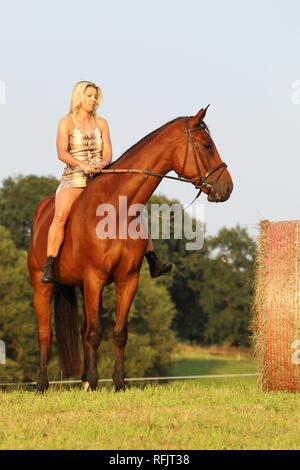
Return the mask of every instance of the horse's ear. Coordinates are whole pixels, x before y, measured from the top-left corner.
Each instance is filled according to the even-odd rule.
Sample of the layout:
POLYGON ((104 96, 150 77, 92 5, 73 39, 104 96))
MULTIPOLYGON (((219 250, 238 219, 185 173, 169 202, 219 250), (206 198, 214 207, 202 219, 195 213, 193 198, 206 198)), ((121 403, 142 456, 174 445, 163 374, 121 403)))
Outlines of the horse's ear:
POLYGON ((198 113, 194 116, 193 115, 191 122, 190 120, 191 127, 198 126, 204 119, 207 110, 210 105, 208 105, 205 109, 201 108, 198 113))

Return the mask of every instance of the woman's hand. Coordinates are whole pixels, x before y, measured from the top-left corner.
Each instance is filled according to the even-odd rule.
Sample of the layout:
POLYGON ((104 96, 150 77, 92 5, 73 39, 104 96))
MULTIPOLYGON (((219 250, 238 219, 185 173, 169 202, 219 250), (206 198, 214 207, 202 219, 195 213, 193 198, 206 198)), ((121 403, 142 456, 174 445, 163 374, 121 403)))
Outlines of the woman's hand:
POLYGON ((101 169, 105 168, 110 162, 106 160, 102 160, 101 165, 101 169))
POLYGON ((79 166, 81 166, 80 167, 84 173, 93 174, 98 172, 102 169, 100 165, 92 165, 85 162, 81 162, 79 166))
POLYGON ((99 165, 95 165, 96 169, 97 167, 97 172, 99 172, 106 167, 109 163, 108 161, 104 160, 103 159, 99 165))

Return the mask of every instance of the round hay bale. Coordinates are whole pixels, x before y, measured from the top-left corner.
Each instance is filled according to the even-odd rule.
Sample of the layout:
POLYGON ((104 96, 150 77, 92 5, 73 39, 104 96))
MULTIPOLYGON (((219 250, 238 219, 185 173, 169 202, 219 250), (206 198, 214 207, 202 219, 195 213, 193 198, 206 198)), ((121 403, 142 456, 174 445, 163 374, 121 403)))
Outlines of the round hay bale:
POLYGON ((274 222, 263 220, 260 225, 259 248, 256 265, 255 294, 254 298, 252 327, 255 355, 258 360, 263 391, 284 390, 295 392, 300 392, 300 276, 300 221, 274 222))

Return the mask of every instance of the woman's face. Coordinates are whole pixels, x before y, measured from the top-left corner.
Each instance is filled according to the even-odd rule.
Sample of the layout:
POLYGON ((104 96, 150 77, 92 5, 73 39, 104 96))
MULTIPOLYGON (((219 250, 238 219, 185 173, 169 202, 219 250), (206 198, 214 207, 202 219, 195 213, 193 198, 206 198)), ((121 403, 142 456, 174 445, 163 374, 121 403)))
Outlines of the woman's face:
POLYGON ((83 99, 84 97, 84 105, 87 112, 89 112, 89 113, 93 111, 95 104, 97 100, 97 89, 91 86, 89 86, 85 89, 83 99))

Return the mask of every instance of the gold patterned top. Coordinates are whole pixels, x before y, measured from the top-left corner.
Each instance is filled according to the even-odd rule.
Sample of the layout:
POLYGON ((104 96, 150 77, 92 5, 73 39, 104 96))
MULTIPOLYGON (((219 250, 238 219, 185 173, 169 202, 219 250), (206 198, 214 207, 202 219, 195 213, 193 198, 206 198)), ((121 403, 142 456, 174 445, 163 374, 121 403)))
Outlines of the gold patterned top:
MULTIPOLYGON (((102 153, 103 144, 101 132, 95 120, 96 126, 89 134, 84 134, 76 125, 76 121, 72 118, 74 123, 74 127, 69 137, 69 143, 68 150, 72 155, 75 158, 81 161, 85 161, 91 165, 97 165, 101 164, 103 160, 102 153)), ((60 184, 57 189, 56 194, 62 189, 73 187, 85 187, 89 181, 93 180, 93 176, 84 172, 79 166, 68 164, 66 164, 62 175, 60 184)))
POLYGON ((74 158, 78 158, 80 160, 87 160, 88 162, 95 157, 102 158, 102 141, 101 132, 97 126, 88 134, 83 134, 77 126, 73 118, 74 123, 74 127, 72 132, 69 137, 69 151, 74 158))

